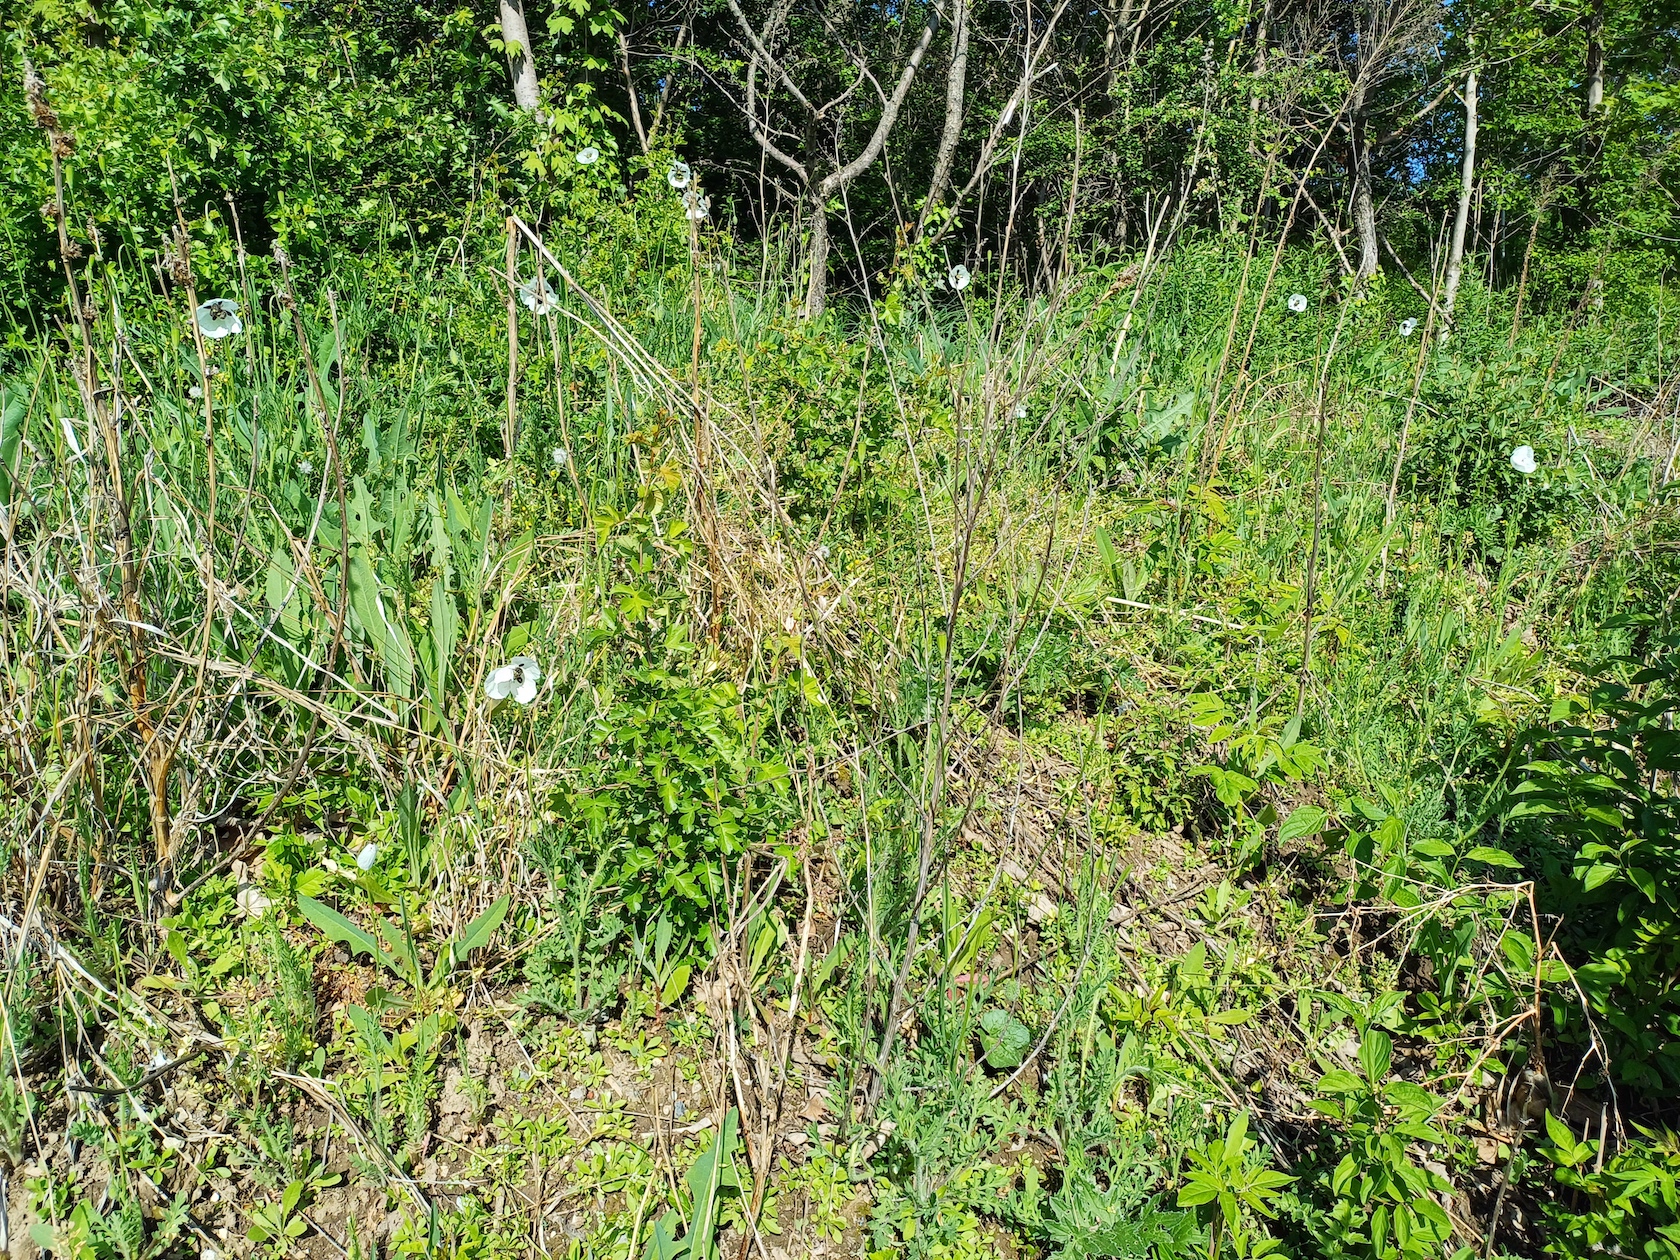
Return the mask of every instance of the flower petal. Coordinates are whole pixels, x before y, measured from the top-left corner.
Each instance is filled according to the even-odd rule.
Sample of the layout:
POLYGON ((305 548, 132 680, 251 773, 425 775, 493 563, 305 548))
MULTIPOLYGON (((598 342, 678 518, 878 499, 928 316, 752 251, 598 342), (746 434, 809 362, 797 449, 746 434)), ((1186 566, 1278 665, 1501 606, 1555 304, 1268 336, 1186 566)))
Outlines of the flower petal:
POLYGON ((504 699, 511 694, 516 684, 516 670, 510 666, 501 666, 487 674, 484 686, 487 697, 496 700, 504 699))

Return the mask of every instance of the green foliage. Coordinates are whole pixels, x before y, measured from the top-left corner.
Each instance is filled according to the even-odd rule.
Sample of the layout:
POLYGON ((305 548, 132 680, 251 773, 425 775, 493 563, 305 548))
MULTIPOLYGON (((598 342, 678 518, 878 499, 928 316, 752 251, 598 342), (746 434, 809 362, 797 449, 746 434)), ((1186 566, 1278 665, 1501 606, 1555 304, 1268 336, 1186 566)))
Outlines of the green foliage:
POLYGON ((282 1038, 282 1052, 287 1070, 295 1070, 297 1065, 315 1046, 315 1029, 318 1016, 313 979, 297 952, 286 939, 276 916, 270 915, 264 921, 267 936, 264 951, 273 968, 276 993, 275 1007, 282 1038))
MULTIPOLYGON (((246 242, 262 254, 276 238, 301 257, 323 259, 334 249, 370 250, 394 239, 430 244, 444 237, 474 177, 473 143, 489 124, 505 73, 459 13, 438 18, 406 5, 312 5, 302 9, 272 0, 230 0, 184 5, 135 0, 102 6, 95 21, 77 4, 8 5, 7 29, 24 34, 62 123, 75 139, 77 157, 68 163, 68 194, 86 208, 96 231, 149 249, 174 222, 176 197, 199 230, 201 214, 228 227, 229 208, 238 214, 246 242)), ((37 209, 52 191, 51 167, 16 98, 16 61, 9 59, 0 230, 11 243, 8 300, 54 286, 55 250, 37 209)), ((232 252, 223 236, 216 267, 224 281, 233 270, 232 252)))
POLYGON ((1119 1177, 1104 1189, 1088 1171, 1071 1174, 1060 1191, 1050 1197, 1043 1232, 1058 1260, 1095 1260, 1099 1257, 1115 1257, 1127 1260, 1172 1260, 1193 1255, 1197 1231, 1194 1213, 1164 1209, 1152 1201, 1138 1202, 1136 1187, 1119 1177))
POLYGON ((1532 848, 1535 862, 1548 875, 1544 888, 1548 907, 1565 913, 1579 962, 1574 972, 1598 1019, 1615 1040, 1610 1062, 1625 1081, 1647 1094, 1670 1097, 1680 1086, 1680 1012, 1672 982, 1680 961, 1680 797, 1675 790, 1675 771, 1680 768, 1680 735, 1673 730, 1680 662, 1680 640, 1642 616, 1618 620, 1613 627, 1637 635, 1643 647, 1598 668, 1588 701, 1563 700, 1553 707, 1553 721, 1526 731, 1517 744, 1521 778, 1511 792, 1504 816, 1513 833, 1532 848))
POLYGON ((1622 480, 1608 487, 1596 469, 1620 462, 1620 453, 1586 446, 1555 420, 1584 414, 1595 400, 1588 373, 1578 373, 1551 384, 1537 376, 1540 366, 1509 364, 1503 376, 1486 365, 1447 359, 1428 375, 1402 483, 1413 495, 1442 505, 1442 535, 1461 538, 1465 549, 1499 560, 1512 545, 1545 539, 1563 523, 1604 503, 1634 495, 1644 478, 1622 480), (1511 453, 1522 444, 1533 447, 1538 470, 1526 475, 1512 466, 1511 453))
POLYGON ((348 946, 353 954, 366 954, 387 969, 395 977, 419 991, 434 990, 447 981, 452 971, 465 963, 473 950, 486 946, 508 913, 510 898, 505 894, 465 927, 460 936, 443 943, 429 972, 424 968, 410 922, 406 899, 399 901, 400 925, 394 925, 381 915, 374 918, 377 934, 367 931, 338 911, 310 897, 300 895, 297 900, 299 912, 331 940, 348 946))
POLYGON ((1021 1064, 1032 1041, 1031 1031, 1010 1012, 1002 1008, 993 1008, 981 1014, 977 1025, 982 1051, 987 1065, 996 1070, 1013 1069, 1021 1064))
MULTIPOLYGON (((40 1062, 141 1081, 131 987, 174 1026, 219 1029, 228 1083, 251 1101, 201 1162, 244 1178, 247 1241, 286 1252, 326 1183, 282 1065, 320 1079, 367 1139, 350 1158, 375 1189, 432 1155, 459 974, 501 933, 517 936, 528 1007, 589 1023, 525 1038, 536 1072, 493 1070, 511 1095, 450 1172, 485 1195, 382 1231, 392 1255, 639 1254, 712 1260, 749 1211, 733 1111, 668 1202, 637 1111, 611 1095, 597 1037, 640 1070, 727 1033, 751 1088, 827 1085, 834 1128, 797 1175, 769 1169, 761 1226, 796 1185, 817 1200, 809 1228, 839 1243, 866 1198, 876 1251, 943 1260, 1038 1247, 1064 1257, 1268 1254, 1286 1203, 1305 1255, 1438 1256, 1465 1113, 1417 1082, 1517 1068, 1536 978, 1555 1072, 1595 1090, 1576 981, 1633 1108, 1676 1090, 1673 645, 1641 627, 1595 628, 1614 605, 1670 598, 1667 475, 1674 96, 1644 9, 1610 6, 1610 109, 1584 119, 1577 99, 1585 9, 1446 10, 1347 102, 1368 46, 1357 5, 1279 21, 1196 0, 1121 31, 1117 7, 1063 13, 983 195, 904 227, 937 142, 950 6, 882 160, 830 206, 858 288, 824 321, 787 311, 798 267, 726 89, 742 58, 730 24, 695 22, 678 57, 661 14, 583 0, 531 8, 543 111, 512 110, 494 6, 16 1, 3 9, 75 143, 64 156, 72 269, 88 297, 95 375, 51 328, 65 320, 47 151, 9 74, 0 97, 0 232, 12 333, 0 364, 4 901, 22 906, 46 835, 62 848, 19 952, 0 1098, 0 1155, 57 1165, 26 1124, 57 1096, 40 1062), (1371 136, 1384 242, 1428 260, 1458 178, 1456 107, 1416 111, 1476 59, 1487 70, 1480 212, 1451 339, 1429 348, 1392 521, 1384 501, 1420 349, 1393 325, 1424 308, 1396 271, 1353 289, 1303 207, 1256 310, 1284 183, 1267 166, 1328 117, 1371 136), (1238 1116, 1206 1141, 1207 1110, 1318 1056, 1354 1026, 1358 1062, 1318 1060, 1320 1124, 1292 1195, 1238 1116), (580 283, 552 317, 514 310, 521 364, 510 382, 501 235, 508 212, 535 223, 580 283), (198 355, 160 238, 180 200, 198 292, 237 294, 247 331, 198 355), (149 895, 148 751, 181 740, 163 789, 186 900, 149 895), (1632 631, 1633 649, 1590 698, 1513 739, 1577 679, 1566 656, 1632 631), (733 1027, 673 1006, 726 947, 741 982, 733 1027), (484 704, 485 670, 529 650, 549 684, 532 707, 484 704), (717 201, 694 239, 662 172, 680 142, 717 201), (261 816, 262 876, 212 874, 240 827, 261 816), (125 608, 114 506, 128 493, 140 612, 125 608), (882 1078, 871 1072, 901 967, 908 1004, 882 1078), (941 902, 907 936, 922 839, 941 902), (112 467, 79 406, 90 396, 119 414, 112 467), (634 92, 663 128, 646 157, 624 121, 634 92), (1312 668, 1301 659, 1307 550, 1317 555, 1312 668), (427 903, 477 917, 452 941, 427 930, 427 903), (299 346, 273 244, 298 259, 299 346), (1528 932, 1514 873, 1535 875, 1545 923, 1528 932), (547 1205, 529 1241, 518 1211, 533 1170, 547 1205), (352 958, 292 944, 293 911, 352 958), (341 859, 351 835, 387 856, 359 876, 341 859), (1170 207, 1154 270, 1131 246, 1170 207), (960 256, 977 276, 962 296, 933 286, 960 256), (994 880, 1005 837, 1033 887, 994 880), (508 452, 498 432, 510 388, 524 437, 508 452), (955 743, 935 728, 947 683, 959 708, 955 743), (1019 783, 997 783, 995 751, 1020 748, 1019 783), (700 468, 689 397, 717 439, 700 468), (867 301, 890 236, 891 291, 867 301), (1512 469, 1513 445, 1534 445, 1542 472, 1512 469), (1531 262, 1518 337, 1512 288, 1531 262)), ((132 1187, 194 1176, 148 1086, 77 1113, 77 1141, 111 1125, 109 1211, 52 1190, 47 1243, 82 1260, 182 1250, 175 1206, 148 1220, 132 1187)), ((1615 1245, 1674 1260, 1674 1141, 1658 1136, 1609 1156, 1549 1125, 1554 1246, 1572 1256, 1615 1245)), ((884 86, 932 8, 780 11, 791 68, 853 101, 810 157, 850 152, 875 105, 843 58, 853 47, 884 86)), ((968 5, 975 32, 959 184, 1012 89, 1010 13, 968 5)), ((1314 207, 1350 204, 1340 139, 1307 176, 1314 207)), ((480 969, 472 1009, 503 1012, 510 976, 480 969)))
POLYGON ((252 1222, 246 1237, 259 1245, 267 1244, 278 1254, 284 1254, 306 1232, 308 1225, 299 1211, 307 1186, 300 1180, 295 1180, 288 1184, 278 1202, 253 1207, 252 1222))
POLYGON ((1433 1196, 1452 1192, 1444 1177, 1415 1163, 1411 1149, 1416 1144, 1446 1148, 1451 1139, 1434 1121, 1446 1102, 1413 1082, 1391 1076, 1394 1042, 1381 1028, 1366 1031, 1358 1046, 1358 1072, 1333 1067, 1319 1079, 1319 1095, 1310 1106, 1336 1123, 1345 1154, 1312 1188, 1322 1198, 1308 1214, 1309 1225, 1330 1249, 1328 1254, 1406 1260, 1437 1256, 1453 1232, 1451 1221, 1433 1196))
MULTIPOLYGON (((31 1094, 25 1085, 19 1083, 17 1070, 13 1068, 5 1073, 0 1082, 0 1152, 13 1167, 23 1162, 24 1141, 33 1113, 31 1094)), ((9 1054, 0 1059, 10 1059, 9 1054)))
POLYGON ((148 1220, 144 1206, 124 1177, 113 1178, 108 1211, 85 1201, 77 1202, 57 1226, 41 1222, 30 1227, 31 1240, 38 1246, 68 1260, 161 1260, 177 1251, 189 1214, 189 1203, 185 1195, 177 1195, 158 1212, 155 1220, 148 1220))
POLYGON ((1545 1118, 1546 1136, 1539 1153, 1554 1165, 1556 1182, 1585 1198, 1585 1204, 1547 1204, 1546 1211, 1551 1233, 1548 1253, 1579 1260, 1609 1252, 1652 1260, 1676 1260, 1680 1255, 1680 1136, 1668 1131, 1644 1133, 1644 1138, 1625 1146, 1600 1167, 1598 1163, 1598 1140, 1576 1140, 1568 1127, 1548 1112, 1545 1118))
POLYGON ((761 700, 728 682, 678 668, 694 650, 681 623, 672 624, 661 645, 668 664, 647 664, 625 675, 588 733, 585 784, 561 797, 563 815, 608 863, 605 881, 615 886, 630 920, 643 923, 665 912, 684 941, 697 941, 701 924, 713 917, 723 894, 725 868, 750 846, 762 840, 782 817, 788 774, 780 759, 758 749, 766 714, 761 700))
POLYGON ((882 463, 896 452, 897 417, 877 364, 870 368, 861 342, 846 342, 838 351, 829 337, 800 327, 757 345, 754 384, 787 427, 776 435, 778 480, 788 495, 788 512, 796 519, 840 530, 859 531, 891 513, 899 496, 882 463))
POLYGON ((686 986, 692 970, 692 964, 678 960, 678 955, 673 951, 674 929, 669 912, 662 910, 658 918, 652 926, 651 939, 639 936, 632 936, 632 945, 637 961, 652 983, 659 1002, 668 1005, 680 995, 686 986))
POLYGON ((1295 1178, 1267 1167, 1247 1133, 1249 1114, 1244 1110, 1234 1116, 1224 1136, 1210 1139, 1206 1144, 1188 1152, 1190 1166, 1176 1200, 1180 1207, 1209 1206, 1212 1210, 1212 1235, 1209 1252, 1210 1260, 1217 1260, 1223 1242, 1228 1241, 1237 1257, 1271 1255, 1278 1247, 1274 1240, 1252 1234, 1245 1221, 1250 1213, 1269 1218, 1275 1214, 1273 1199, 1295 1178))
POLYGON ((718 1254, 717 1237, 721 1212, 726 1198, 740 1198, 745 1187, 736 1166, 740 1143, 737 1111, 730 1109, 716 1135, 700 1154, 684 1178, 688 1193, 687 1210, 681 1213, 675 1207, 655 1223, 646 1252, 646 1260, 715 1260, 718 1254), (675 1237, 685 1220, 687 1225, 680 1240, 675 1237))

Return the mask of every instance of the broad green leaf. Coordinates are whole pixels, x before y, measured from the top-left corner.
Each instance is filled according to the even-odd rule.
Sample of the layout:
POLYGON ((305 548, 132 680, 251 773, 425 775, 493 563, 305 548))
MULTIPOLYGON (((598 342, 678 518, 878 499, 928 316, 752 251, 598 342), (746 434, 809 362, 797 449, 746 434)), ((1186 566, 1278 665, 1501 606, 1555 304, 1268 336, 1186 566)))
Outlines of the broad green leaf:
POLYGON ((1544 1117, 1545 1126, 1552 1143, 1567 1155, 1574 1150, 1576 1142, 1572 1131, 1548 1109, 1544 1117))
POLYGON ((661 1005, 668 1005, 677 999, 686 988, 691 972, 691 964, 685 963, 676 967, 667 979, 661 992, 661 1005))
POLYGON ((687 1260, 689 1249, 687 1242, 677 1242, 673 1236, 682 1224, 676 1210, 671 1210, 654 1223, 645 1254, 644 1260, 687 1260))
POLYGON ((1373 1029, 1366 1033, 1359 1046, 1359 1063, 1368 1081, 1374 1085, 1380 1084, 1387 1075, 1392 1061, 1393 1040, 1383 1031, 1373 1029))
POLYGON ((432 650, 431 678, 433 690, 433 700, 440 712, 446 711, 450 666, 459 631, 459 620, 454 599, 448 590, 445 577, 441 574, 434 583, 431 598, 431 624, 432 650))
POLYGON ((1328 820, 1327 812, 1321 807, 1314 805, 1304 805, 1293 810, 1284 820, 1279 829, 1278 838, 1279 844, 1285 844, 1291 841, 1318 834, 1322 832, 1328 820))
POLYGON ((350 602, 358 620, 381 659, 387 683, 393 693, 406 699, 413 695, 413 653, 406 631, 400 624, 400 612, 394 617, 380 591, 380 586, 364 549, 356 548, 351 551, 350 580, 350 602))
POLYGON ((323 932, 330 940, 347 945, 353 954, 366 953, 392 970, 398 970, 395 960, 382 948, 376 937, 358 926, 337 911, 305 895, 300 895, 297 900, 299 912, 323 932))
POLYGON ((1031 1031, 1011 1013, 1001 1008, 992 1008, 985 1012, 979 1019, 979 1035, 984 1056, 988 1065, 995 1069, 1007 1069, 1017 1067, 1022 1061, 1031 1042, 1031 1031))
POLYGON ((1193 1207, 1212 1202, 1217 1194, 1217 1186, 1198 1174, 1192 1174, 1185 1185, 1179 1191, 1176 1202, 1178 1207, 1193 1207))
POLYGON ((1097 547, 1102 563, 1111 574, 1119 562, 1119 556, 1108 532, 1101 526, 1097 526, 1094 531, 1094 535, 1097 547))
POLYGON ((450 950, 457 962, 465 961, 472 950, 485 947, 507 915, 510 905, 510 897, 505 894, 468 925, 460 937, 451 943, 450 950))
POLYGON ((1620 873, 1619 869, 1612 865, 1597 863, 1588 868, 1582 880, 1584 890, 1590 892, 1618 877, 1620 873))
POLYGON ((1348 1094, 1358 1092, 1365 1088, 1364 1082, 1352 1072, 1337 1068, 1325 1073, 1320 1079, 1318 1086, 1320 1092, 1334 1094, 1348 1094))
POLYGON ((22 385, 7 385, 0 394, 0 507, 10 508, 13 496, 13 490, 18 469, 17 453, 25 425, 28 396, 22 385))
POLYGON ((734 1169, 734 1149, 737 1143, 738 1112, 731 1108, 715 1138, 689 1171, 685 1180, 692 1196, 693 1208, 690 1229, 686 1239, 691 1260, 712 1260, 716 1252, 715 1240, 721 1208, 721 1198, 725 1189, 739 1191, 740 1183, 734 1169))

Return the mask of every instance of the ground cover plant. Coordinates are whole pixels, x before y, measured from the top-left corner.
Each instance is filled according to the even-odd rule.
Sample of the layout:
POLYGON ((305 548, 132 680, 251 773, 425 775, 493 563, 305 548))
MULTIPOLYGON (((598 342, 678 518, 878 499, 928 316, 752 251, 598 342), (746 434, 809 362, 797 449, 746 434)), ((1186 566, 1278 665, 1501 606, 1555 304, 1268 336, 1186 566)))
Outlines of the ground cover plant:
POLYGON ((10 5, 3 186, 7 335, 0 357, 0 1247, 21 1257, 1196 1257, 1680 1256, 1680 854, 1676 840, 1680 395, 1672 362, 1672 22, 1654 9, 1112 6, 1077 15, 954 4, 912 12, 739 8, 294 6, 10 5))

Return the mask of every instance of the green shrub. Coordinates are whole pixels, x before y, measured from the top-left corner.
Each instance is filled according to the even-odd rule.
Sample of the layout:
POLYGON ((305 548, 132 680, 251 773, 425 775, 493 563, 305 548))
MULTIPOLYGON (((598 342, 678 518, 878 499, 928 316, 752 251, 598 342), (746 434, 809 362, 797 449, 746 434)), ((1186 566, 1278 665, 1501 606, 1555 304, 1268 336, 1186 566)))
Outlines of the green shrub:
MULTIPOLYGON (((1680 694, 1680 634, 1659 631, 1649 617, 1628 617, 1615 622, 1644 640, 1638 651, 1602 665, 1587 701, 1560 700, 1553 708, 1554 721, 1528 731, 1517 745, 1523 773, 1504 815, 1541 874, 1542 908, 1563 915, 1577 978, 1611 1044, 1609 1057, 1618 1076, 1644 1094, 1671 1098, 1680 1087, 1680 999, 1672 979, 1680 970, 1680 799, 1674 776, 1680 769, 1680 734, 1672 728, 1680 694)), ((1554 1010, 1554 1019, 1567 1020, 1573 997, 1554 1010)), ((1586 1031, 1566 1024, 1564 1034, 1580 1043, 1586 1031)))
POLYGON ((1555 1167, 1556 1182, 1584 1198, 1585 1204, 1572 1197, 1570 1205, 1548 1204, 1545 1208, 1550 1237, 1548 1252, 1575 1260, 1607 1254, 1640 1257, 1644 1260, 1680 1260, 1680 1133, 1643 1131, 1648 1141, 1634 1142, 1598 1168, 1599 1141, 1576 1141, 1568 1126, 1547 1114, 1547 1140, 1539 1150, 1555 1167))
MULTIPOLYGON (((582 785, 563 794, 562 813, 607 861, 607 877, 631 921, 640 924, 667 907, 681 932, 693 935, 724 906, 726 870, 748 847, 764 841, 784 817, 788 772, 777 756, 760 754, 756 738, 766 716, 732 682, 692 676, 658 664, 631 670, 586 737, 582 785)), ((686 640, 677 635, 667 641, 672 648, 686 648, 686 640)))

